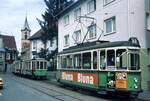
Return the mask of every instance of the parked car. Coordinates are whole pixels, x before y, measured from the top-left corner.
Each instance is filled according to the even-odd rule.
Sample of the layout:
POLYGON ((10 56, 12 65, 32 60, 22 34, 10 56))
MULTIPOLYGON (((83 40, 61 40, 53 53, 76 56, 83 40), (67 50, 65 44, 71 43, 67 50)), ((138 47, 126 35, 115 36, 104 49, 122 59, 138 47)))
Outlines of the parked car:
POLYGON ((3 80, 4 79, 0 78, 0 88, 3 88, 3 80))

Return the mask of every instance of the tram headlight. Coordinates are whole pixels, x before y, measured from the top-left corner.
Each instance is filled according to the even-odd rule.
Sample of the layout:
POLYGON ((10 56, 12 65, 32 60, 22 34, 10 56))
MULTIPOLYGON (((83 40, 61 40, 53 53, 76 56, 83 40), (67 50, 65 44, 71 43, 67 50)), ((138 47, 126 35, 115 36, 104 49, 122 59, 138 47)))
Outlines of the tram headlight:
POLYGON ((134 84, 134 88, 137 89, 138 88, 137 84, 134 84))
POLYGON ((136 78, 134 78, 134 82, 137 83, 138 81, 138 79, 136 78))

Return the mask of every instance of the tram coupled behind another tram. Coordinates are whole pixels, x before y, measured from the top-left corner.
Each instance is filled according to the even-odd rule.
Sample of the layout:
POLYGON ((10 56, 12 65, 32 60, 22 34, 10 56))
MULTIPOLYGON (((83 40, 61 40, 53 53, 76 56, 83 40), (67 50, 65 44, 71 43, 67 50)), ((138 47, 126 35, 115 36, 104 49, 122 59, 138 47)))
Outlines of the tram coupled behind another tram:
POLYGON ((115 92, 120 92, 125 94, 134 95, 136 96, 140 91, 141 93, 141 79, 140 58, 141 58, 140 45, 137 43, 133 43, 130 41, 120 41, 118 42, 108 42, 97 44, 97 42, 88 44, 90 45, 85 45, 83 44, 79 46, 75 46, 64 50, 58 54, 57 69, 57 81, 65 85, 73 86, 73 87, 86 89, 98 91, 115 92))
POLYGON ((28 60, 24 61, 24 67, 23 67, 25 70, 25 75, 26 75, 33 78, 46 78, 47 74, 47 61, 43 59, 36 59, 34 60, 28 60))

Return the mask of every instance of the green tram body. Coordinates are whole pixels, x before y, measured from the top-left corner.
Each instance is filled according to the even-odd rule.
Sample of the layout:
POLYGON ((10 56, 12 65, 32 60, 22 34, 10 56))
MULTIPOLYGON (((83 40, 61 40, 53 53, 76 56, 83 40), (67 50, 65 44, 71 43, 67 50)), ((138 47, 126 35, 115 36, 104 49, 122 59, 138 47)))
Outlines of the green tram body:
POLYGON ((31 60, 17 61, 14 62, 13 70, 12 70, 14 74, 25 76, 29 77, 38 78, 46 78, 47 74, 47 61, 43 59, 34 59, 36 60, 31 60))
POLYGON ((57 66, 57 81, 65 85, 68 85, 76 88, 80 88, 92 90, 99 92, 100 91, 113 92, 117 92, 136 95, 140 92, 142 91, 141 86, 141 73, 140 64, 141 56, 140 45, 137 43, 133 43, 130 41, 121 41, 117 42, 112 42, 98 43, 96 42, 84 44, 81 45, 68 48, 59 53, 57 59, 58 59, 57 66))

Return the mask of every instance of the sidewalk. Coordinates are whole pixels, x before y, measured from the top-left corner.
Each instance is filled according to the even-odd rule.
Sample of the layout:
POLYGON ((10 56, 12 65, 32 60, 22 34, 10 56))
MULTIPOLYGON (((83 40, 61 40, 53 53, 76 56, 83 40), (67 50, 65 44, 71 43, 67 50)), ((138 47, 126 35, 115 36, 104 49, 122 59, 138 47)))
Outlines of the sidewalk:
POLYGON ((146 101, 150 101, 150 91, 145 91, 141 93, 140 93, 138 97, 136 98, 146 101))
MULTIPOLYGON (((141 93, 140 93, 137 98, 141 100, 148 101, 150 101, 150 91, 145 91, 141 93)), ((56 71, 48 71, 47 75, 47 79, 54 83, 54 82, 58 82, 56 80, 56 71)))

